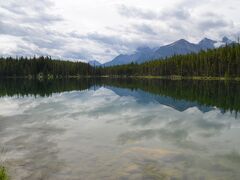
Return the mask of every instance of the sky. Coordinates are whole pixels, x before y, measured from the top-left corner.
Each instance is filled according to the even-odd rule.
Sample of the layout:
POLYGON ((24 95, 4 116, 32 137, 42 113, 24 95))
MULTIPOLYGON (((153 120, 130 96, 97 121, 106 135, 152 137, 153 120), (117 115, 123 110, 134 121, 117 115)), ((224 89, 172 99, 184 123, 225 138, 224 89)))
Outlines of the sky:
POLYGON ((0 0, 0 56, 19 56, 48 55, 54 58, 64 59, 68 59, 76 61, 84 61, 97 60, 102 63, 112 60, 116 56, 120 54, 128 54, 133 52, 139 47, 148 46, 153 48, 168 44, 182 38, 195 43, 206 37, 216 40, 220 40, 224 35, 235 41, 240 34, 240 0, 234 0, 147 0, 67 0, 0 0))

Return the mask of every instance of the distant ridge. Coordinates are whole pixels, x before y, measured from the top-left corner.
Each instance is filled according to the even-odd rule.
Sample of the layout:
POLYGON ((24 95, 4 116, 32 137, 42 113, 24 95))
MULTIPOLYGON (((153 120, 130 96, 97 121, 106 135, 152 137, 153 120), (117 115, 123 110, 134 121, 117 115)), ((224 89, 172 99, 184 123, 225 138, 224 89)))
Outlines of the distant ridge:
POLYGON ((135 53, 129 55, 127 54, 121 54, 116 57, 112 60, 102 65, 105 66, 112 66, 119 65, 128 64, 132 62, 137 63, 141 63, 149 61, 155 59, 165 59, 163 58, 174 56, 172 55, 183 54, 181 55, 192 53, 196 53, 202 50, 212 49, 215 48, 226 45, 227 44, 235 43, 235 42, 226 37, 224 37, 219 41, 213 40, 206 38, 203 39, 198 43, 197 44, 189 42, 185 39, 181 39, 177 41, 167 45, 152 49, 148 47, 141 47, 136 50, 135 53))
POLYGON ((99 61, 95 60, 90 61, 88 63, 92 66, 101 66, 102 65, 99 61))

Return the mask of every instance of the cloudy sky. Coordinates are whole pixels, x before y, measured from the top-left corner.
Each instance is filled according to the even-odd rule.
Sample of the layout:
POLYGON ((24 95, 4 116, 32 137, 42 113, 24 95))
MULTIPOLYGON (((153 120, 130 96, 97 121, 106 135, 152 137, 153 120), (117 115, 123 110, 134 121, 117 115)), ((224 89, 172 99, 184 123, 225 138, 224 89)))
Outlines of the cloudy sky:
POLYGON ((121 53, 131 53, 138 47, 145 46, 156 47, 184 38, 192 42, 197 42, 205 37, 216 39, 220 39, 225 35, 235 40, 240 33, 240 0, 234 0, 147 0, 66 0, 2 0, 0 3, 0 56, 17 55, 31 56, 36 55, 50 55, 55 58, 89 61, 95 59, 101 62, 105 62, 110 60, 117 55, 121 53))

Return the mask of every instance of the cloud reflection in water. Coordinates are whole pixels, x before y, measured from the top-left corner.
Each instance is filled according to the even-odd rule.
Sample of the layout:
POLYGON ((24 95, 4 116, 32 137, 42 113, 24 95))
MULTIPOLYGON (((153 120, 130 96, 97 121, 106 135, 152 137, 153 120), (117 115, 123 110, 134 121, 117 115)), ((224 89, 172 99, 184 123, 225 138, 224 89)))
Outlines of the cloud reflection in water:
POLYGON ((136 97, 131 94, 122 96, 110 89, 102 87, 96 90, 74 91, 66 93, 54 94, 50 97, 25 97, 21 98, 13 97, 2 97, 0 103, 0 135, 1 145, 7 149, 6 162, 11 172, 16 179, 31 179, 36 178, 63 179, 112 179, 119 177, 132 179, 169 177, 176 178, 211 178, 220 175, 224 177, 240 177, 237 167, 238 162, 230 160, 239 155, 240 144, 238 136, 239 119, 230 113, 223 114, 219 109, 213 108, 208 111, 204 112, 195 107, 188 108, 183 112, 150 99, 140 101, 141 96, 136 97), (223 168, 226 173, 221 173, 223 168))

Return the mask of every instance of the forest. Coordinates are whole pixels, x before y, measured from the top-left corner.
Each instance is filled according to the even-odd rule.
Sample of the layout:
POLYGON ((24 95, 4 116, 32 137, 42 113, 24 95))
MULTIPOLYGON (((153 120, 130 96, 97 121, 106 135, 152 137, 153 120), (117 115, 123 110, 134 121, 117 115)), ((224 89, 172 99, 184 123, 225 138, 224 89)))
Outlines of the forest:
POLYGON ((26 57, 18 57, 14 58, 10 57, 4 58, 0 58, 0 77, 28 77, 37 78, 42 77, 46 78, 50 77, 55 78, 63 77, 76 76, 85 76, 92 75, 92 69, 93 69, 89 64, 81 62, 76 62, 57 60, 52 60, 51 57, 45 56, 47 57, 41 56, 39 57, 28 58, 26 57))
POLYGON ((96 69, 95 73, 98 75, 136 76, 186 76, 190 77, 194 76, 215 77, 240 77, 240 44, 233 44, 231 45, 210 50, 206 51, 202 51, 198 53, 194 53, 186 55, 177 55, 165 59, 149 61, 142 64, 130 63, 132 64, 107 67, 100 67, 96 69))
POLYGON ((35 78, 40 77, 47 77, 58 78, 74 76, 126 76, 124 77, 133 76, 171 76, 194 77, 240 77, 240 44, 233 44, 227 46, 185 55, 175 55, 175 56, 163 59, 154 60, 140 64, 134 63, 109 67, 101 67, 103 66, 93 67, 87 63, 56 60, 52 60, 51 57, 33 57, 31 58, 21 57, 14 58, 10 57, 0 57, 0 77, 31 77, 35 78))

